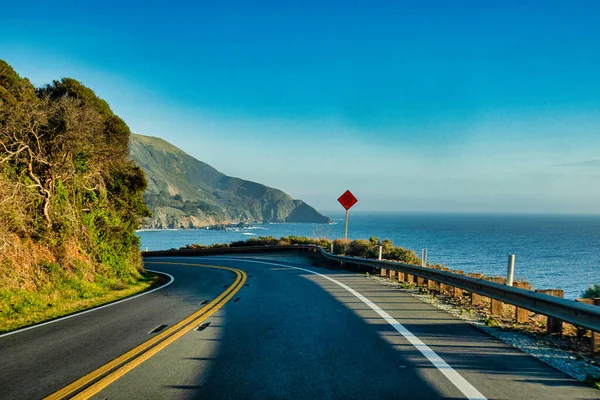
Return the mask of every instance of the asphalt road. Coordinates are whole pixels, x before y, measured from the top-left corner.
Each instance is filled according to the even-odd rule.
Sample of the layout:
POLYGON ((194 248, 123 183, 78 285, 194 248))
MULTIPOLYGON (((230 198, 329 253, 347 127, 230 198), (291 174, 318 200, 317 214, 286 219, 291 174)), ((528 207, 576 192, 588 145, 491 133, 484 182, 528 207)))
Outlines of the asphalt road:
POLYGON ((171 285, 141 297, 69 319, 0 338, 0 399, 42 399, 152 337, 151 330, 161 324, 171 326, 201 308, 202 301, 216 299, 235 279, 233 272, 155 262, 199 263, 235 267, 248 273, 246 285, 227 303, 203 323, 211 323, 204 329, 190 331, 95 395, 96 399, 161 399, 178 398, 227 399, 349 399, 502 398, 519 399, 600 398, 600 392, 587 387, 531 357, 438 309, 360 275, 279 261, 264 261, 227 257, 148 259, 147 268, 165 272, 176 278, 171 285))

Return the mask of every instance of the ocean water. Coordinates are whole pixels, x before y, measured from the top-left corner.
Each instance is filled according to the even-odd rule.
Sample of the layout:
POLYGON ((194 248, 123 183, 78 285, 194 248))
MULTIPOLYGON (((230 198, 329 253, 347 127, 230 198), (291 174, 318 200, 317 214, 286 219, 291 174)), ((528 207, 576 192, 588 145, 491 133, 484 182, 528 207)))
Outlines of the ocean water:
MULTIPOLYGON (((352 239, 375 237, 382 239, 389 238, 394 244, 413 250, 420 256, 422 247, 428 249, 428 263, 438 263, 467 272, 479 272, 491 276, 502 276, 506 274, 508 254, 515 254, 515 277, 528 281, 537 289, 564 289, 566 298, 576 298, 592 284, 600 284, 600 216, 496 215, 454 214, 384 214, 350 213, 348 237, 352 239)), ((344 233, 344 214, 329 214, 334 224, 256 224, 244 229, 233 229, 225 231, 199 230, 173 230, 139 231, 143 249, 155 250, 177 248, 193 243, 204 244, 225 243, 260 236, 271 236, 278 237, 291 235, 314 237, 341 238, 344 233)))

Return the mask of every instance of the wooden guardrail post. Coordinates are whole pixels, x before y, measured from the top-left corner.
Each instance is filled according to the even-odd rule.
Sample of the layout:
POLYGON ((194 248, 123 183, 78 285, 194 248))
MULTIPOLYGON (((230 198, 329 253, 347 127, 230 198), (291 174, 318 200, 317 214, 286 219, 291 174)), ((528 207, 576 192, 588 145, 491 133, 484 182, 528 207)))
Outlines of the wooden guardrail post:
MULTIPOLYGON (((480 295, 476 293, 471 292, 471 304, 474 306, 480 305, 483 301, 483 296, 480 295)), ((479 273, 470 273, 466 276, 478 279, 482 279, 483 278, 483 274, 479 273)))
MULTIPOLYGON (((441 282, 439 282, 439 289, 440 293, 445 294, 448 290, 448 285, 445 284, 441 282)), ((450 271, 449 268, 443 266, 441 267, 435 269, 437 269, 448 272, 450 271)))
POLYGON ((406 281, 406 283, 411 285, 414 284, 414 275, 406 273, 408 274, 405 275, 406 281))
MULTIPOLYGON (((600 358, 600 332, 596 332, 592 331, 591 334, 591 340, 590 344, 591 350, 591 358, 600 358)), ((600 298, 595 298, 591 299, 587 298, 577 298, 576 301, 579 302, 600 306, 600 298)), ((585 330, 582 331, 585 332, 585 330)))
POLYGON ((386 277, 387 275, 387 270, 385 268, 381 268, 380 271, 380 276, 382 277, 386 277))
MULTIPOLYGON (((530 311, 519 307, 515 307, 515 321, 518 323, 527 323, 529 320, 530 311)), ((522 281, 524 282, 514 282, 513 285, 514 287, 528 290, 532 290, 532 287, 530 283, 526 282, 522 281)))
MULTIPOLYGON (((490 310, 492 315, 502 315, 503 311, 503 302, 492 298, 491 301, 490 310)), ((504 284, 505 279, 501 277, 488 277, 487 280, 495 283, 504 284)))
POLYGON ((400 282, 405 282, 405 273, 403 272, 398 272, 398 275, 397 280, 400 282))
POLYGON ((388 278, 390 279, 394 279, 396 276, 396 271, 394 270, 389 270, 388 273, 388 278))
MULTIPOLYGON (((440 283, 434 280, 428 278, 427 282, 427 286, 428 290, 432 291, 436 291, 440 293, 442 292, 441 287, 444 286, 440 283)), ((436 270, 440 270, 442 269, 438 266, 432 266, 434 267, 429 267, 436 270)))
POLYGON ((421 287, 425 286, 425 278, 421 277, 422 276, 417 276, 416 282, 417 280, 417 286, 421 287))
POLYGON ((433 291, 439 290, 439 287, 438 282, 428 278, 427 281, 427 286, 428 290, 433 291))
MULTIPOLYGON (((463 295, 463 288, 453 287, 453 293, 452 293, 454 298, 461 298, 463 295)), ((460 275, 464 275, 464 271, 460 270, 454 270, 453 273, 460 275)))
MULTIPOLYGON (((563 321, 552 317, 547 317, 547 334, 553 334, 557 333, 562 335, 563 321)), ((536 292, 553 296, 563 298, 564 296, 564 291, 560 289, 543 289, 539 290, 536 290, 536 292)))
MULTIPOLYGON (((592 331, 591 346, 592 352, 591 356, 594 358, 600 358, 600 332, 596 332, 592 331)), ((593 301, 594 301, 594 305, 599 306, 600 306, 600 298, 594 298, 593 301)))

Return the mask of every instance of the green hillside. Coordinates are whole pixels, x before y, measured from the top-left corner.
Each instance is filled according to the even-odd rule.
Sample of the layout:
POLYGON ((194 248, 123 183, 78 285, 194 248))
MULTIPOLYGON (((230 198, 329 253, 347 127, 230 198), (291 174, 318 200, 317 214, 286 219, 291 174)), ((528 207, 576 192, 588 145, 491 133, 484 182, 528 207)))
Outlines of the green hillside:
POLYGON ((295 222, 328 223, 329 219, 301 200, 295 200, 282 191, 253 182, 225 175, 210 166, 194 158, 162 139, 132 134, 130 141, 131 156, 144 171, 149 185, 143 197, 153 213, 153 217, 145 224, 148 228, 194 228, 217 224, 223 224, 245 222, 295 222))

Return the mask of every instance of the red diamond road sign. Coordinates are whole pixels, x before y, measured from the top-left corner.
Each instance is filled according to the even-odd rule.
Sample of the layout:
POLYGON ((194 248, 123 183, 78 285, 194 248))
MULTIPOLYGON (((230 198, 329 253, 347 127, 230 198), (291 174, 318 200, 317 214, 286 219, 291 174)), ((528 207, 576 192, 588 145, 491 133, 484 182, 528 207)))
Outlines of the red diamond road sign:
POLYGON ((352 206, 358 202, 358 201, 352 193, 348 190, 346 192, 341 195, 338 199, 338 202, 347 210, 349 210, 352 206))

